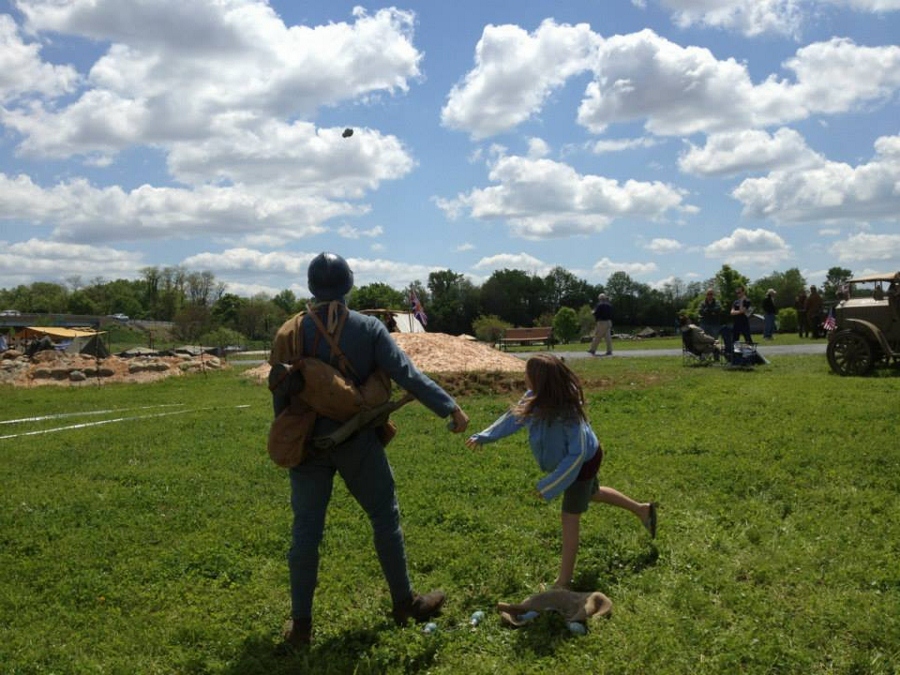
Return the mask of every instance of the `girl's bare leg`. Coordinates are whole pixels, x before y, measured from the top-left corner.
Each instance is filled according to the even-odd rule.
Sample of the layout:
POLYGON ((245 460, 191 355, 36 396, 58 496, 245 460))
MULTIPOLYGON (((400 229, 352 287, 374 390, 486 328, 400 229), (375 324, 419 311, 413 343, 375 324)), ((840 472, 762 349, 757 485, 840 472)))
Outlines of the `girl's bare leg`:
POLYGON ((561 512, 562 534, 562 548, 560 570, 559 574, 552 586, 562 588, 569 588, 572 582, 579 544, 580 532, 580 514, 561 512))
POLYGON ((592 497, 592 501, 612 505, 630 511, 650 530, 649 526, 651 515, 652 503, 648 502, 644 503, 637 502, 630 497, 610 487, 600 486, 592 497))

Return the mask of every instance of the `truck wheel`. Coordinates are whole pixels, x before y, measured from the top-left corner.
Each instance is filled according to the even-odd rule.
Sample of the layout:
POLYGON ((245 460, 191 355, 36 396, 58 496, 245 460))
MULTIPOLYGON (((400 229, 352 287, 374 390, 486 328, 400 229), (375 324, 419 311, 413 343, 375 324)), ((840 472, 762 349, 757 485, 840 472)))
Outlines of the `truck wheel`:
POLYGON ((842 376, 853 375, 860 376, 868 374, 873 368, 873 356, 871 346, 864 337, 851 331, 842 331, 833 337, 828 345, 826 353, 828 361, 833 371, 842 376))

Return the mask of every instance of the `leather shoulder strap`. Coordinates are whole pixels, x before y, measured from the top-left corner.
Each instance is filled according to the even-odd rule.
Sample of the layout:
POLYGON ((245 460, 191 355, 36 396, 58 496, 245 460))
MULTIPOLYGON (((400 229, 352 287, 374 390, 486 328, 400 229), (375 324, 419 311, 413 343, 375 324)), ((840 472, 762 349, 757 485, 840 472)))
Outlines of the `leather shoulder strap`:
POLYGON ((336 328, 333 335, 329 333, 314 310, 311 305, 307 305, 308 314, 311 316, 319 332, 327 341, 331 350, 332 357, 338 359, 339 369, 346 374, 348 371, 358 377, 355 370, 338 345, 338 340, 345 324, 348 313, 345 307, 341 313, 336 328))

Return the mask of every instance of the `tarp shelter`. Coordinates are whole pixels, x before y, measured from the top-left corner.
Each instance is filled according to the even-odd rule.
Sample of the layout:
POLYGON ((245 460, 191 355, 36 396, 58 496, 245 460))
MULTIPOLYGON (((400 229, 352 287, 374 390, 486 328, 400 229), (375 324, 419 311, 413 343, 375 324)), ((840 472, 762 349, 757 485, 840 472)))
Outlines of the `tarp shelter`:
POLYGON ((68 354, 81 354, 93 356, 100 358, 107 358, 110 354, 101 337, 105 332, 96 331, 88 329, 77 329, 57 327, 27 327, 15 334, 16 339, 36 340, 47 336, 55 343, 68 343, 63 351, 68 354))

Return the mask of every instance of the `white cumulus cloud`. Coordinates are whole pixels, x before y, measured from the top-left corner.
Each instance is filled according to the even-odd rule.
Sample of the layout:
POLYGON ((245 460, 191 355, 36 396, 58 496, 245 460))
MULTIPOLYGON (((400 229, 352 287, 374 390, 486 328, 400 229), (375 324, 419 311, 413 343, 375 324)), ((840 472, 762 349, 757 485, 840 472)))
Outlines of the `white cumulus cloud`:
POLYGON ((614 262, 607 257, 603 257, 594 264, 592 268, 593 273, 599 277, 607 277, 616 272, 624 272, 630 276, 641 276, 655 272, 658 268, 656 264, 652 262, 648 263, 636 262, 614 262))
POLYGON ((772 266, 790 258, 791 254, 791 248, 780 235, 762 228, 753 230, 742 228, 737 228, 728 236, 720 239, 706 246, 703 251, 707 258, 719 259, 732 265, 739 265, 743 264, 772 266))
POLYGON ((440 202, 445 211, 457 214, 466 208, 472 217, 482 220, 503 220, 514 235, 529 239, 538 239, 595 233, 603 230, 614 219, 624 217, 655 219, 663 218, 668 211, 683 208, 683 194, 678 189, 657 181, 647 182, 632 180, 622 182, 600 176, 579 174, 569 165, 551 160, 502 155, 490 166, 489 178, 495 185, 481 189, 475 189, 454 199, 440 202))
POLYGON ((844 163, 822 160, 815 166, 794 170, 777 170, 763 177, 745 179, 732 193, 742 203, 744 214, 751 217, 765 217, 777 222, 853 222, 861 220, 880 219, 896 222, 900 214, 900 136, 880 137, 875 144, 876 153, 870 162, 856 166, 844 163))
POLYGON ((707 137, 705 145, 701 147, 690 144, 689 149, 679 160, 679 168, 686 173, 711 176, 726 175, 782 169, 796 169, 820 164, 824 161, 821 156, 810 149, 801 135, 793 129, 781 128, 772 134, 762 130, 748 130, 713 134, 707 137))
POLYGON ((552 92, 562 86, 568 78, 587 69, 597 38, 588 24, 560 25, 551 20, 545 20, 533 34, 516 25, 486 26, 475 49, 475 66, 460 83, 454 86, 441 113, 442 121, 447 127, 469 131, 474 138, 484 138, 512 128, 538 112, 552 92))

